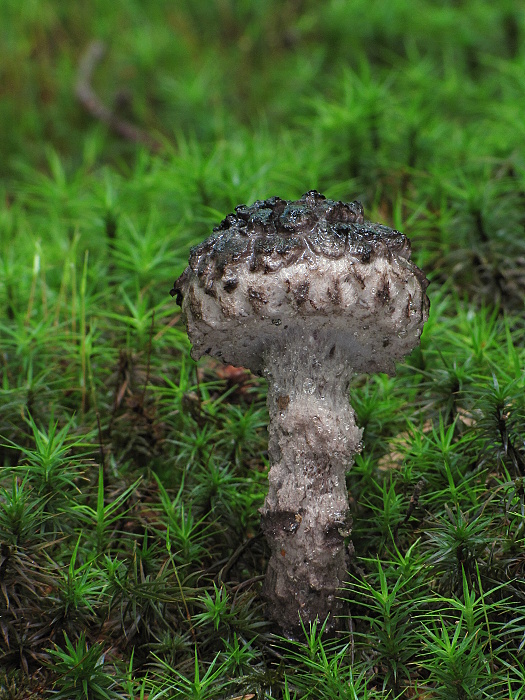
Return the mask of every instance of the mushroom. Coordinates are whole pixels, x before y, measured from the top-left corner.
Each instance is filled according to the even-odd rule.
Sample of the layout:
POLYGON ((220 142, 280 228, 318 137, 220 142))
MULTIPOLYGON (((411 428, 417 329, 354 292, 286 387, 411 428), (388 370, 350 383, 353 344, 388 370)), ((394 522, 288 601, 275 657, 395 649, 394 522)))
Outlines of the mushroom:
POLYGON ((347 394, 353 372, 395 372, 395 363, 416 347, 428 314, 425 274, 410 261, 410 242, 401 232, 365 220, 360 202, 335 202, 312 190, 293 202, 275 197, 237 208, 227 216, 208 239, 191 250, 189 264, 170 292, 181 306, 186 320, 194 360, 209 354, 228 364, 246 367, 267 379, 269 419, 269 491, 261 512, 262 524, 271 552, 263 589, 270 617, 277 621, 286 634, 294 636, 303 624, 328 618, 327 629, 334 628, 342 603, 337 594, 345 580, 350 555, 344 541, 350 533, 349 505, 345 476, 361 446, 362 430, 357 427, 347 394))

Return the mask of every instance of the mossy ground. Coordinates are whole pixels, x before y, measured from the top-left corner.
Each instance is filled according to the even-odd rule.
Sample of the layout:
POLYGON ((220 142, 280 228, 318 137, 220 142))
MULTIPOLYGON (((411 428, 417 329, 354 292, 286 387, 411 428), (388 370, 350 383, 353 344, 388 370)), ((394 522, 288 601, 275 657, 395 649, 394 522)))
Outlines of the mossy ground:
POLYGON ((525 295, 525 12, 512 0, 345 2, 205 0, 68 3, 4 0, 0 5, 0 190, 0 662, 0 698, 198 698, 513 698, 525 698, 525 491, 524 299, 525 295), (284 642, 267 623, 259 594, 268 554, 258 526, 267 470, 265 385, 248 374, 211 362, 193 363, 179 311, 167 292, 185 266, 190 246, 202 240, 235 205, 274 195, 293 199, 314 187, 333 199, 362 200, 367 217, 400 229, 411 238, 415 261, 430 277, 431 315, 419 347, 398 369, 397 376, 355 377, 350 395, 364 434, 364 448, 348 475, 355 554, 347 596, 352 613, 337 640, 325 640, 318 625, 296 643, 284 642), (155 149, 121 137, 88 114, 75 97, 76 70, 93 40, 106 42, 106 56, 93 70, 92 84, 100 100, 156 143, 155 149))

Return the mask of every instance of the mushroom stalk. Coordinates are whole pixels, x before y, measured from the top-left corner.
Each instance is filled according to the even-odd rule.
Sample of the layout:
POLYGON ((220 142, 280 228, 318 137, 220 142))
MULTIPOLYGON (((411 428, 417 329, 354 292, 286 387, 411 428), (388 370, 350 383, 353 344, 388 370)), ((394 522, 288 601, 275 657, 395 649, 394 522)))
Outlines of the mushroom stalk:
POLYGON ((361 430, 357 428, 347 392, 352 369, 348 360, 331 339, 289 332, 284 343, 278 344, 266 353, 264 374, 268 381, 269 435, 269 490, 262 513, 262 523, 271 551, 263 593, 272 603, 269 614, 291 633, 300 627, 299 614, 304 621, 323 620, 330 614, 329 628, 334 624, 333 616, 341 608, 336 595, 346 577, 348 558, 345 538, 349 533, 348 500, 345 475, 360 447, 361 430))

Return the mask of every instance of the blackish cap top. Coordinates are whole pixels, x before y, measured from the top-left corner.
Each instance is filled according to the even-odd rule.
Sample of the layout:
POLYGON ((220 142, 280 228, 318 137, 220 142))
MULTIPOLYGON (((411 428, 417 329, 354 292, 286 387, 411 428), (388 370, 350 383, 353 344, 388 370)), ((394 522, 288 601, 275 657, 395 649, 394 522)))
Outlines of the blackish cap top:
POLYGON ((287 201, 278 197, 256 202, 250 206, 240 205, 218 225, 208 239, 191 249, 188 269, 175 282, 171 294, 181 306, 189 277, 196 274, 200 285, 209 290, 221 279, 227 266, 245 260, 247 264, 247 271, 268 274, 293 264, 302 257, 322 256, 334 259, 350 255, 365 263, 370 261, 374 256, 388 256, 392 253, 408 260, 410 256, 410 244, 406 236, 398 231, 365 220, 361 203, 356 201, 349 203, 331 200, 315 191, 309 191, 296 201, 287 201))

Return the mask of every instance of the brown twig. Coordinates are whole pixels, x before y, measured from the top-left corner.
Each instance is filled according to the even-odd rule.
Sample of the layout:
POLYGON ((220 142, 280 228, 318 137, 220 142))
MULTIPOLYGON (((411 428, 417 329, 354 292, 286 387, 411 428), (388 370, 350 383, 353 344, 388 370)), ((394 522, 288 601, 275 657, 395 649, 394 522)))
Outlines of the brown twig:
POLYGON ((104 481, 104 487, 108 486, 107 485, 107 475, 105 454, 102 434, 102 430, 99 411, 96 407, 95 403, 95 412, 97 424, 98 431, 99 453, 100 451, 101 466, 103 471, 104 481))
POLYGON ((262 531, 253 536, 253 537, 245 539, 236 549, 219 572, 216 578, 219 585, 222 585, 227 576, 229 571, 245 550, 253 544, 258 539, 262 538, 262 531))
POLYGON ((75 95, 83 107, 96 119, 107 125, 111 130, 121 137, 129 141, 142 144, 154 151, 160 149, 160 143, 146 132, 127 121, 119 118, 115 113, 102 102, 95 92, 91 83, 93 74, 97 65, 103 58, 106 48, 104 43, 100 41, 92 41, 87 47, 80 59, 75 87, 75 95))
POLYGON ((402 524, 403 525, 407 523, 414 511, 418 506, 420 497, 425 487, 426 483, 425 479, 421 478, 417 483, 414 488, 413 493, 410 499, 406 514, 404 518, 401 523, 397 523, 394 529, 393 536, 394 534, 394 541, 398 546, 398 533, 399 525, 402 524))
POLYGON ((426 482, 425 479, 420 479, 415 486, 409 504, 404 520, 402 521, 405 525, 411 516, 414 510, 418 507, 421 494, 425 487, 426 482))
POLYGON ((145 398, 150 376, 151 364, 151 351, 152 347, 153 335, 155 320, 155 309, 153 309, 152 314, 150 334, 148 345, 147 358, 146 373, 140 405, 143 409, 144 406, 145 398))

